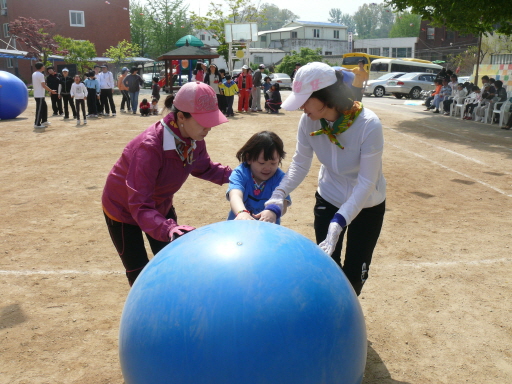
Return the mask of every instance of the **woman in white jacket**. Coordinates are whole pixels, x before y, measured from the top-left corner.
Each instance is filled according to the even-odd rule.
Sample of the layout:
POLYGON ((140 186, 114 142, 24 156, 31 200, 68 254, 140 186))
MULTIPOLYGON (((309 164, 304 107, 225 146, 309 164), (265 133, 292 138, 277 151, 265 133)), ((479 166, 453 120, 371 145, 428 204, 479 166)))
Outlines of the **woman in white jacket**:
POLYGON ((373 252, 381 231, 385 209, 386 183, 382 173, 383 131, 379 118, 371 111, 363 107, 361 103, 355 100, 351 90, 343 81, 343 74, 324 63, 314 62, 300 68, 295 77, 292 87, 292 93, 283 104, 281 108, 292 111, 300 108, 305 111, 299 122, 296 151, 289 169, 282 181, 267 204, 274 204, 281 208, 285 197, 301 183, 309 172, 314 153, 322 164, 319 175, 314 212, 315 218, 314 225, 317 243, 343 270, 358 296, 367 278, 373 252), (342 239, 347 232, 345 259, 341 262, 342 239))
POLYGON ((76 81, 72 84, 70 92, 71 97, 75 100, 76 115, 77 119, 77 126, 80 125, 80 108, 81 108, 83 116, 84 121, 84 125, 87 124, 85 109, 85 100, 88 94, 87 88, 80 80, 80 76, 75 74, 74 81, 76 81))

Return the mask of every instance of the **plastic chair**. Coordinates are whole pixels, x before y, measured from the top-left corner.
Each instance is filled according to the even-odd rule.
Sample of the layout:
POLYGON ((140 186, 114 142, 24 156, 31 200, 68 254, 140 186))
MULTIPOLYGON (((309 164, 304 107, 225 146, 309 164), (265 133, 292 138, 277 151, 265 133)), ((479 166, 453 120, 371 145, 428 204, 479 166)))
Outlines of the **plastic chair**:
POLYGON ((459 110, 462 118, 464 113, 465 105, 465 99, 461 98, 456 98, 450 107, 450 116, 452 116, 457 117, 458 113, 459 110))
POLYGON ((493 119, 495 114, 499 114, 499 126, 502 126, 505 118, 505 115, 510 112, 508 112, 512 103, 511 104, 512 96, 512 91, 508 91, 510 92, 507 92, 507 100, 504 100, 506 101, 500 103, 496 103, 496 104, 491 117, 491 124, 493 124, 493 119), (501 104, 501 108, 499 109, 496 107, 500 104, 501 104))

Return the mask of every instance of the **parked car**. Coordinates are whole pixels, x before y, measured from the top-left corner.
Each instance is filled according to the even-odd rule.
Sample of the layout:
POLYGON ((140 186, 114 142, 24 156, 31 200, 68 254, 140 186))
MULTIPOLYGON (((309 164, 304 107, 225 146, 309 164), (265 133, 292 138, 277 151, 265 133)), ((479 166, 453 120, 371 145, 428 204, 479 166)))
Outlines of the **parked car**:
POLYGON ((413 73, 407 73, 396 79, 391 79, 386 82, 386 90, 398 99, 405 97, 415 99, 420 99, 422 90, 434 90, 435 88, 434 82, 436 75, 429 73, 422 73, 413 73))
POLYGON ((271 77, 271 82, 278 82, 281 89, 286 88, 291 89, 292 85, 292 81, 289 75, 284 73, 274 73, 269 75, 270 79, 271 77))
POLYGON ((377 79, 368 81, 364 93, 365 96, 369 96, 373 94, 376 97, 382 97, 387 94, 390 94, 386 91, 385 87, 387 80, 392 79, 398 78, 405 74, 405 72, 395 72, 389 73, 383 75, 377 79))
POLYGON ((470 80, 471 76, 460 76, 462 77, 458 77, 458 82, 461 83, 470 82, 470 80))
POLYGON ((144 88, 151 88, 152 84, 152 81, 153 77, 159 77, 159 74, 157 73, 146 73, 142 75, 142 76, 144 83, 143 89, 144 88))
POLYGON ((232 78, 232 80, 236 82, 236 80, 242 71, 241 69, 234 69, 231 74, 232 78))

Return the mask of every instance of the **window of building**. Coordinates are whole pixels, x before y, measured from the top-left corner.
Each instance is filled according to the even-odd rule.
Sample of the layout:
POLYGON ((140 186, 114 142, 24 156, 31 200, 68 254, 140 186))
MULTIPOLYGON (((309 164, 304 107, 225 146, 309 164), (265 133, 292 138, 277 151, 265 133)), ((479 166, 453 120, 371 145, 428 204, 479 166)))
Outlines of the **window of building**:
POLYGON ((200 38, 203 42, 205 40, 205 36, 206 35, 202 34, 201 33, 200 38))
POLYGON ((447 31, 446 34, 446 38, 449 40, 453 40, 455 36, 455 33, 452 31, 447 31))
POLYGON ((211 36, 209 34, 208 36, 208 41, 212 40, 211 39, 211 36))
POLYGON ((495 55, 491 55, 491 64, 512 64, 512 54, 497 54, 495 55))
POLYGON ((9 25, 8 23, 4 23, 3 26, 3 31, 4 37, 10 37, 9 30, 9 25))
POLYGON ((296 32, 291 32, 291 38, 297 38, 298 37, 298 33, 296 32))
POLYGON ((412 55, 412 48, 392 48, 392 57, 399 58, 411 57, 412 55))
POLYGON ((261 35, 260 37, 260 41, 262 42, 266 42, 267 40, 267 36, 265 35, 261 35))
POLYGON ((427 39, 429 40, 433 40, 434 38, 435 32, 435 28, 427 28, 427 39))
POLYGON ((339 39, 339 30, 335 30, 333 31, 334 33, 334 39, 339 39))
POLYGON ((13 59, 11 58, 7 58, 7 68, 14 68, 13 59))
POLYGON ((372 55, 380 55, 380 48, 370 48, 369 50, 369 54, 372 55))
POLYGON ((388 47, 384 48, 382 48, 382 56, 389 57, 390 48, 388 47))
POLYGON ((263 56, 254 56, 253 61, 253 63, 258 64, 262 64, 264 63, 263 58, 263 56))
POLYGON ((326 51, 324 55, 326 56, 331 55, 332 55, 332 51, 326 51))
POLYGON ((75 27, 85 27, 84 15, 84 11, 77 11, 71 10, 69 11, 70 15, 70 26, 75 27))
POLYGON ((358 52, 367 53, 367 48, 356 48, 355 47, 354 52, 358 52))
POLYGON ((6 9, 7 7, 7 0, 1 0, 0 5, 1 9, 6 9))
POLYGON ((313 29, 313 32, 314 38, 319 38, 320 36, 320 29, 313 29))

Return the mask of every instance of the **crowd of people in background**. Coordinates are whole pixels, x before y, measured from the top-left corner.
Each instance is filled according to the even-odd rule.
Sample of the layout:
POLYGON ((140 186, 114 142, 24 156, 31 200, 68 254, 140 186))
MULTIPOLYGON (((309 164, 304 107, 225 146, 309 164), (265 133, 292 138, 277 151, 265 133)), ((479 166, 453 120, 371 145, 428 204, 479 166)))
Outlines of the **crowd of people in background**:
MULTIPOLYGON (((500 111, 503 103, 507 101, 507 92, 501 80, 496 80, 487 76, 481 76, 482 87, 481 88, 469 82, 461 83, 458 82, 458 76, 451 71, 444 68, 436 77, 435 81, 436 87, 434 91, 426 100, 425 104, 426 108, 425 111, 431 111, 434 113, 442 113, 446 116, 452 115, 452 107, 456 105, 462 105, 462 118, 466 120, 472 120, 476 122, 487 122, 486 116, 489 116, 493 123, 499 123, 499 114, 492 111, 500 111)), ((500 128, 508 130, 512 127, 512 114, 505 126, 500 128)))

